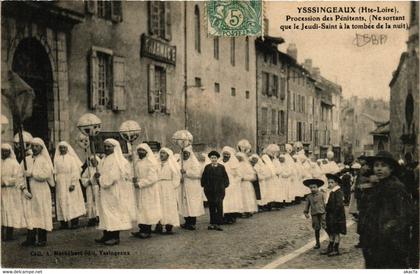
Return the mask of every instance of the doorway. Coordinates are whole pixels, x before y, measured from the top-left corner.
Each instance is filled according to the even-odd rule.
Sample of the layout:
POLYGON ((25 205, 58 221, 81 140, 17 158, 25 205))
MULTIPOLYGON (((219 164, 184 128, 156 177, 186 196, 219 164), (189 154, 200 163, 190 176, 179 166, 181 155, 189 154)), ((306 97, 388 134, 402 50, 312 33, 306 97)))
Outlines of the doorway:
MULTIPOLYGON (((54 146, 53 127, 54 129, 54 112, 53 83, 52 70, 49 58, 42 44, 36 38, 28 38, 22 40, 17 47, 13 57, 12 70, 20 76, 26 83, 32 87, 35 93, 35 98, 33 104, 33 111, 32 116, 23 122, 23 128, 34 136, 43 139, 50 152, 54 146)), ((14 124, 14 135, 18 130, 18 125, 14 124)))

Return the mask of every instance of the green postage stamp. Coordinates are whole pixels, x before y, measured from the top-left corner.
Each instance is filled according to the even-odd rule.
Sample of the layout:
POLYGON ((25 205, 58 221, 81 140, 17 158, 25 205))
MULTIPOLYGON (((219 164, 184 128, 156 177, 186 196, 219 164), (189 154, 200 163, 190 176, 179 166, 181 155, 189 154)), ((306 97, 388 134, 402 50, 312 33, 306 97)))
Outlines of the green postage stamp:
POLYGON ((263 25, 263 10, 262 6, 263 2, 262 0, 252 0, 248 1, 234 0, 226 0, 222 1, 212 0, 207 2, 207 22, 209 34, 216 36, 257 36, 262 35, 263 25))

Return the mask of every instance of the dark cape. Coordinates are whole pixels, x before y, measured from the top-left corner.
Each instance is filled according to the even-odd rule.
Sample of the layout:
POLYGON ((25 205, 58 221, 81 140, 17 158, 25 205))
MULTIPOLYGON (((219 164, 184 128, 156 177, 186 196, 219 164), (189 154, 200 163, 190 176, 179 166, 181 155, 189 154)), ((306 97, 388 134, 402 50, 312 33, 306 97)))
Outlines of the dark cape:
POLYGON ((404 269, 408 267, 408 262, 410 235, 410 223, 413 213, 413 206, 411 198, 405 186, 401 183, 397 177, 392 176, 380 181, 374 186, 368 204, 366 215, 366 222, 364 228, 364 232, 365 240, 363 244, 366 254, 369 254, 369 264, 368 268, 399 268, 404 269))
POLYGON ((326 230, 328 234, 346 234, 346 218, 345 214, 344 201, 343 192, 339 189, 335 191, 330 193, 326 207, 326 222, 327 228, 326 230))

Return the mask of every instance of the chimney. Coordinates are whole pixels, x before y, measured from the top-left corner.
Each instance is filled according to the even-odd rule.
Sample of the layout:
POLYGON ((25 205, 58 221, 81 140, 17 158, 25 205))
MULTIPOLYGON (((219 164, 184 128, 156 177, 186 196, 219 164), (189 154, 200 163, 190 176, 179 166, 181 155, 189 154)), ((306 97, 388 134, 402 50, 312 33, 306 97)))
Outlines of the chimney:
POLYGON ((317 80, 321 79, 320 78, 320 68, 318 67, 314 67, 312 70, 313 79, 314 78, 317 80))
POLYGON ((297 49, 296 44, 292 43, 290 43, 287 49, 287 54, 297 61, 297 49))
POLYGON ((305 59, 304 64, 305 65, 303 65, 306 70, 310 73, 312 73, 312 59, 305 59))

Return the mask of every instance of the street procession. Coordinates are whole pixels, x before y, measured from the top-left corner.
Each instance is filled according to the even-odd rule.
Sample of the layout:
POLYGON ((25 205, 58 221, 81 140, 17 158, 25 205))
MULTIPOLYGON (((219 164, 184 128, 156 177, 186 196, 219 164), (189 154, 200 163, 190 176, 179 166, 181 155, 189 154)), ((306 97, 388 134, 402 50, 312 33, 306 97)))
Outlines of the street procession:
POLYGON ((418 2, 364 2, 228 0, 218 1, 3 1, 1 6, 1 267, 8 273, 23 274, 20 269, 39 269, 70 269, 403 269, 412 274, 419 268, 419 189, 420 107, 418 49, 418 2), (382 33, 363 34, 366 26, 382 33))
POLYGON ((412 198, 404 185, 412 183, 408 169, 398 173, 403 167, 386 151, 380 152, 375 156, 363 156, 346 165, 334 162, 334 153, 328 150, 327 159, 317 159, 306 154, 301 143, 286 144, 284 153, 277 144, 269 144, 260 155, 253 153, 251 145, 246 139, 240 140, 235 148, 226 146, 219 152, 214 150, 207 153, 196 154, 192 149, 193 137, 187 130, 180 130, 174 133, 172 139, 179 149, 175 151, 165 147, 154 153, 147 143, 136 143, 141 131, 139 124, 131 119, 120 126, 120 134, 130 147, 130 153, 122 153, 120 141, 110 138, 103 141, 104 154, 96 154, 89 140, 100 132, 101 121, 93 114, 89 113, 82 116, 77 125, 81 132, 77 142, 87 154, 79 156, 66 140, 59 142, 52 159, 49 154, 43 140, 24 131, 16 135, 14 144, 3 143, 1 147, 2 161, 2 241, 15 241, 14 229, 27 228, 26 239, 19 244, 23 247, 43 247, 47 245, 47 234, 54 233, 52 211, 60 225, 58 229, 79 229, 81 225, 80 219, 87 219, 84 225, 97 227, 98 235, 91 243, 110 246, 120 244, 120 231, 131 231, 131 238, 148 239, 154 234, 175 234, 179 229, 196 230, 196 218, 205 214, 205 206, 209 211, 208 230, 223 231, 224 225, 234 225, 238 218, 247 219, 257 214, 305 203, 304 215, 311 220, 316 242, 314 249, 320 249, 320 230, 325 230, 329 236, 329 244, 321 254, 331 257, 340 255, 340 235, 346 235, 345 207, 350 207, 349 212, 358 222, 359 241, 355 246, 367 252, 366 262, 371 267, 406 268, 410 253, 395 253, 403 241, 408 247, 416 235, 410 234, 412 198), (398 246, 388 245, 392 261, 384 261, 383 248, 376 250, 388 235, 377 231, 377 227, 383 227, 388 222, 397 222, 394 237, 398 238, 398 246), (22 159, 17 159, 16 154, 25 155, 22 159))

